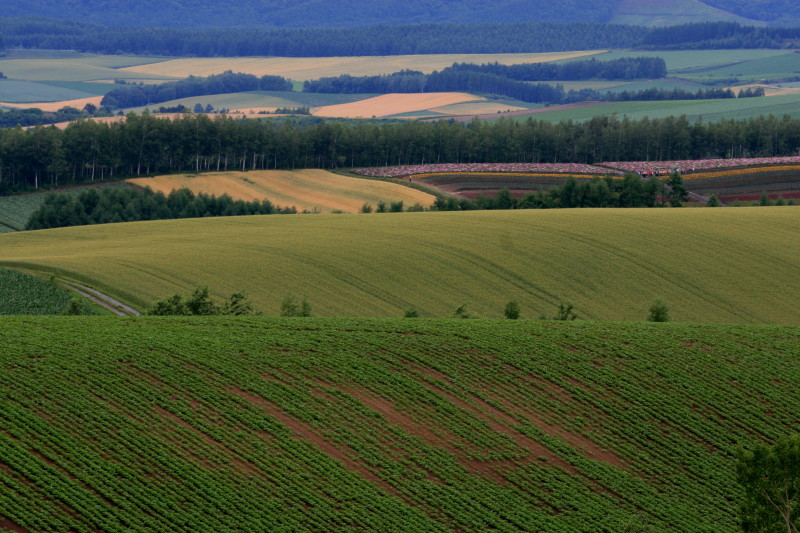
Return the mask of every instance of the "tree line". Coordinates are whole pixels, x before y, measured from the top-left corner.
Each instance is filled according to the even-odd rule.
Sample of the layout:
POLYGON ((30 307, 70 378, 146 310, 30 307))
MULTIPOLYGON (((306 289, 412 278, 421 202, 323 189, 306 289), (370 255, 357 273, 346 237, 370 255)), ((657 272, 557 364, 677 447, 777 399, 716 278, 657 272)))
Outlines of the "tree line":
MULTIPOLYGON (((412 93, 458 91, 502 96, 530 103, 560 104, 587 101, 639 101, 716 99, 735 98, 736 94, 730 89, 712 88, 695 90, 651 88, 638 91, 603 92, 587 89, 565 91, 561 84, 529 83, 490 72, 481 70, 482 65, 476 69, 464 68, 463 64, 446 68, 426 75, 418 71, 406 70, 386 75, 354 76, 348 74, 305 81, 303 91, 312 93, 361 94, 412 93)), ((742 97, 764 96, 762 91, 742 91, 742 97)))
MULTIPOLYGON (((520 198, 515 198, 506 187, 493 196, 480 195, 474 200, 441 196, 435 200, 432 209, 443 211, 524 209, 579 208, 602 208, 657 207, 661 206, 660 199, 664 198, 665 190, 663 183, 653 175, 646 181, 636 174, 627 173, 623 179, 605 178, 597 178, 578 180, 571 176, 567 178, 563 185, 550 188, 546 191, 539 191, 527 193, 520 198)), ((678 202, 671 202, 672 205, 680 205, 681 198, 677 198, 678 202)), ((673 199, 671 190, 668 199, 673 199)))
POLYGON ((592 79, 625 80, 645 78, 652 79, 665 77, 667 73, 666 63, 663 58, 651 57, 625 57, 606 61, 599 61, 595 59, 570 61, 565 63, 531 63, 506 65, 495 62, 486 64, 454 63, 450 69, 458 71, 466 71, 487 73, 522 81, 575 81, 592 79))
POLYGON ((252 74, 234 73, 229 70, 223 73, 206 77, 190 77, 182 80, 153 85, 137 84, 130 84, 120 81, 121 86, 107 93, 101 101, 101 106, 115 109, 119 108, 143 106, 183 98, 195 96, 253 91, 292 91, 292 83, 281 76, 264 75, 259 78, 252 74))
POLYGON ((268 200, 247 202, 233 199, 229 195, 216 196, 193 192, 188 189, 175 190, 166 195, 151 190, 132 187, 107 187, 103 188, 90 188, 76 195, 63 193, 49 193, 42 204, 31 216, 26 226, 27 230, 122 222, 186 218, 296 213, 296 208, 281 208, 274 205, 268 200))
POLYGON ((459 122, 398 122, 332 121, 313 117, 292 119, 262 120, 188 114, 174 120, 130 113, 125 121, 105 124, 83 119, 64 128, 0 129, 0 193, 8 193, 80 183, 115 180, 139 175, 213 171, 315 168, 369 167, 412 164, 454 163, 555 162, 596 163, 606 161, 660 161, 684 159, 788 156, 800 151, 800 119, 770 116, 739 121, 733 119, 707 123, 678 117, 632 119, 614 116, 596 117, 583 122, 567 121, 556 123, 535 119, 459 122))

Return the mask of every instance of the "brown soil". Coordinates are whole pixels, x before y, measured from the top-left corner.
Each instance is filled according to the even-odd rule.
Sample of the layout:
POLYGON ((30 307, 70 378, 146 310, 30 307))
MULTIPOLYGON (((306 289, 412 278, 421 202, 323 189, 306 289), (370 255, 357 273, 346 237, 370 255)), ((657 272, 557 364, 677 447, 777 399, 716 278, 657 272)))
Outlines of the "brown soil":
POLYGON ((28 530, 11 521, 11 520, 0 515, 0 529, 7 530, 20 533, 28 533, 28 530))
POLYGON ((340 445, 342 449, 338 448, 324 438, 317 429, 291 416, 283 411, 276 405, 264 398, 256 396, 240 389, 233 389, 232 392, 238 396, 247 400, 263 409, 270 415, 274 417, 291 430, 297 438, 311 442, 317 446, 323 452, 342 464, 349 470, 357 473, 375 485, 396 496, 401 496, 396 489, 373 473, 363 464, 352 458, 357 455, 348 447, 340 445))

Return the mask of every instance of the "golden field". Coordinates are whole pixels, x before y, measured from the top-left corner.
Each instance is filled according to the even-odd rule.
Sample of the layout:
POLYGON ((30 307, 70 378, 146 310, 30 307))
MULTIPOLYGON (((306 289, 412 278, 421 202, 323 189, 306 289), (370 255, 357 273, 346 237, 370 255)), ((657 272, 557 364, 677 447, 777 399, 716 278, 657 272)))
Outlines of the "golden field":
POLYGON ((800 324, 800 255, 796 253, 800 219, 794 206, 718 209, 598 209, 443 212, 336 215, 280 215, 129 223, 0 234, 0 265, 21 267, 75 279, 103 290, 142 309, 175 292, 187 293, 201 285, 208 285, 216 297, 225 297, 244 289, 257 309, 276 316, 282 299, 289 293, 308 298, 315 315, 399 317, 412 306, 423 316, 450 316, 460 304, 485 317, 501 317, 507 301, 517 300, 524 318, 552 317, 561 302, 573 303, 580 319, 643 321, 656 298, 667 303, 672 320, 688 322, 800 324))
POLYGON ((434 93, 395 93, 382 95, 351 103, 332 105, 312 109, 312 115, 326 117, 359 118, 384 117, 397 114, 423 111, 443 106, 476 101, 483 101, 483 98, 466 93, 452 92, 438 92, 434 93))
POLYGON ((233 198, 247 201, 267 199, 276 205, 283 207, 295 206, 299 211, 306 210, 312 212, 329 213, 335 211, 357 213, 366 202, 374 207, 381 201, 390 202, 403 201, 406 207, 418 203, 428 208, 436 199, 433 195, 395 183, 344 176, 323 170, 310 169, 293 171, 270 170, 243 172, 228 172, 156 176, 151 178, 137 178, 126 180, 130 183, 167 194, 176 189, 187 188, 195 192, 218 196, 226 194, 233 198))
POLYGON ((497 62, 504 64, 547 62, 601 54, 607 50, 541 53, 503 54, 439 54, 417 55, 304 58, 269 57, 195 58, 184 58, 128 67, 119 69, 129 75, 182 77, 218 74, 228 70, 258 75, 277 75, 298 81, 302 81, 345 74, 360 76, 387 74, 406 69, 418 70, 427 73, 447 67, 456 62, 484 63, 497 62))

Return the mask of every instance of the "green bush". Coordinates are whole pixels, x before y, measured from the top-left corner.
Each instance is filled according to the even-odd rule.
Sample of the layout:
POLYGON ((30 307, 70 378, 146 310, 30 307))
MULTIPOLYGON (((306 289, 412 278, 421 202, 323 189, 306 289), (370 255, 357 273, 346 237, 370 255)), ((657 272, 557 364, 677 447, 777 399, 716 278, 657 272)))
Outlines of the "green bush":
POLYGON ((504 314, 507 319, 512 319, 514 320, 519 318, 520 314, 520 309, 519 304, 515 301, 509 301, 506 305, 504 310, 504 314))
POLYGON ((665 303, 659 300, 656 300, 649 310, 649 315, 647 320, 651 322, 669 322, 668 308, 665 303))

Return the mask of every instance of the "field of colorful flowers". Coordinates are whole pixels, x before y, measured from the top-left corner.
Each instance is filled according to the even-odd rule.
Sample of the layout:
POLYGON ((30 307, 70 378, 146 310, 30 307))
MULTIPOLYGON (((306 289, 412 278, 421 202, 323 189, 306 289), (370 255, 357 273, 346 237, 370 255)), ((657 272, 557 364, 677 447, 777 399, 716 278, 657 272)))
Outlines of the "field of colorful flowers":
POLYGON ((739 172, 741 173, 741 167, 757 167, 792 164, 800 164, 800 156, 789 156, 787 157, 752 158, 720 159, 688 160, 660 161, 606 162, 598 164, 602 167, 606 167, 626 172, 656 173, 660 171, 670 171, 675 168, 684 174, 715 169, 727 169, 740 168, 739 172))
POLYGON ((374 177, 402 177, 421 174, 442 173, 452 174, 460 173, 496 172, 543 173, 608 175, 621 175, 622 171, 591 165, 575 163, 456 163, 449 164, 407 165, 353 169, 352 172, 359 175, 374 177))

